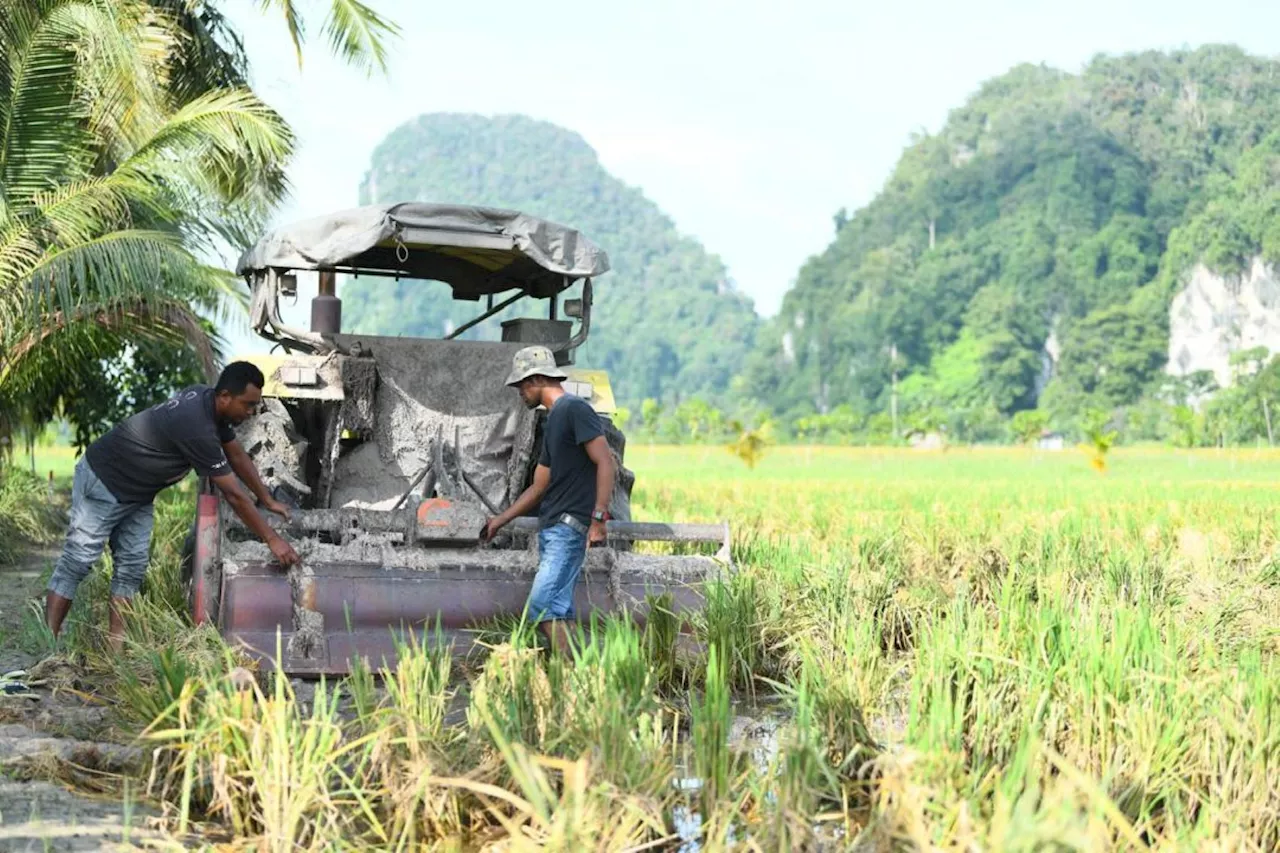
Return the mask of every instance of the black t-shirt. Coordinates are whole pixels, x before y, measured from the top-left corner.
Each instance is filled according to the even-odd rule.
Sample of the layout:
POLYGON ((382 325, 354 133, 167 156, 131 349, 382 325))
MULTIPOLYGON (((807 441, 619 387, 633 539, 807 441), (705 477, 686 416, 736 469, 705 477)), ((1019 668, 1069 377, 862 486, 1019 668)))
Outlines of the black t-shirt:
POLYGON ((585 524, 589 524, 596 500, 596 466, 582 445, 605 433, 600 418, 588 402, 578 397, 566 393, 553 404, 547 416, 543 434, 543 447, 539 463, 550 468, 550 484, 541 501, 539 512, 540 528, 552 526, 561 515, 567 513, 585 524))
POLYGON ((122 503, 150 503, 159 491, 181 480, 193 467, 200 476, 218 476, 232 472, 221 445, 234 439, 235 434, 230 425, 216 420, 213 388, 198 385, 184 389, 165 402, 131 416, 89 446, 86 455, 90 467, 111 493, 122 503))

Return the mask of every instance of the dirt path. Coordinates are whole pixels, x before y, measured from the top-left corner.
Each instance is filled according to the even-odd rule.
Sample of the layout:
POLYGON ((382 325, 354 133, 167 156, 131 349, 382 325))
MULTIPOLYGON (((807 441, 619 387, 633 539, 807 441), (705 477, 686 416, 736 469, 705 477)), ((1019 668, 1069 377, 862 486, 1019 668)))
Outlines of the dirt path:
POLYGON ((15 565, 0 565, 0 674, 22 669, 45 675, 47 684, 33 687, 34 698, 0 695, 0 851, 68 851, 109 849, 115 844, 140 844, 151 835, 146 828, 147 818, 157 815, 153 808, 126 802, 118 795, 89 796, 57 780, 71 777, 107 788, 116 788, 119 776, 136 772, 142 761, 141 751, 129 745, 108 742, 112 728, 109 705, 82 688, 88 685, 66 684, 72 676, 46 657, 32 604, 40 601, 43 592, 42 577, 57 556, 56 550, 35 550, 15 565))

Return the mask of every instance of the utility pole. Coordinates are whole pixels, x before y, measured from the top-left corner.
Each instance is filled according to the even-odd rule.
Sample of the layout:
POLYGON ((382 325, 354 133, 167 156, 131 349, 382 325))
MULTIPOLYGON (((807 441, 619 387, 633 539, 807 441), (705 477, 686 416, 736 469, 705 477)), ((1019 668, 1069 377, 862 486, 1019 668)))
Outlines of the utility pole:
POLYGON ((1268 441, 1269 447, 1274 445, 1273 431, 1271 418, 1269 412, 1268 398, 1264 396, 1261 399, 1265 417, 1268 436, 1268 441))

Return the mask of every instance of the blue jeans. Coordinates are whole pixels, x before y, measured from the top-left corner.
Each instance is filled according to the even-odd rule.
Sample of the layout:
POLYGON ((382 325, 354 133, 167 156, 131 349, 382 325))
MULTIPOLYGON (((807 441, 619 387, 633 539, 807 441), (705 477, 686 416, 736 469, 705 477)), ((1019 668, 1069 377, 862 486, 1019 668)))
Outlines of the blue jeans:
POLYGON ((149 545, 154 522, 153 503, 120 503, 94 473, 83 456, 75 467, 69 528, 64 547, 50 579, 48 590, 64 598, 73 600, 76 589, 101 555, 106 545, 110 544, 114 566, 110 595, 131 598, 138 592, 149 561, 149 545))
POLYGON ((587 548, 587 535, 571 526, 562 522, 541 530, 538 535, 540 558, 538 569, 530 593, 527 609, 528 618, 534 623, 555 620, 569 620, 574 619, 573 592, 585 560, 587 548))

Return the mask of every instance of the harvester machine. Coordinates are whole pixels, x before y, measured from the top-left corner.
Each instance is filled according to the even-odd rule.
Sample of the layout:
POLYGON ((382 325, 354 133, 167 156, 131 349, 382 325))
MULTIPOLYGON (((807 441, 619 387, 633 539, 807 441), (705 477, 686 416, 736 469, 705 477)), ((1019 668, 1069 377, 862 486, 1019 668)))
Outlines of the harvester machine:
POLYGON ((408 630, 434 638, 437 628, 458 653, 471 649, 478 628, 521 617, 537 564, 536 518, 519 518, 485 546, 478 535, 486 519, 510 505, 530 483, 539 455, 545 411, 528 409, 504 381, 515 351, 532 343, 546 344, 569 376, 565 389, 589 401, 602 418, 618 470, 604 547, 591 548, 574 597, 578 618, 626 609, 642 624, 652 599, 667 593, 677 612, 699 608, 704 584, 729 566, 728 524, 674 524, 632 521, 630 499, 634 476, 625 466, 625 437, 613 422, 614 398, 606 372, 576 366, 575 355, 590 331, 593 279, 609 270, 606 253, 571 228, 510 211, 466 206, 405 203, 362 207, 276 229, 243 255, 237 269, 251 287, 251 327, 275 345, 269 353, 245 356, 264 372, 263 405, 236 433, 275 497, 293 508, 290 521, 264 512, 268 522, 288 536, 302 560, 286 572, 207 481, 201 483, 182 571, 194 620, 214 623, 228 640, 296 675, 341 674, 359 657, 376 666, 395 661, 398 635, 408 630), (476 316, 433 339, 343 333, 336 275, 393 277, 405 286, 450 288, 452 300, 476 303, 476 316), (296 328, 281 319, 281 298, 297 297, 297 275, 310 272, 318 277, 309 328, 296 328), (500 315, 521 300, 546 302, 545 312, 500 321, 500 315), (634 548, 642 541, 717 544, 714 556, 685 545, 634 548), (479 325, 490 340, 459 337, 479 325))

